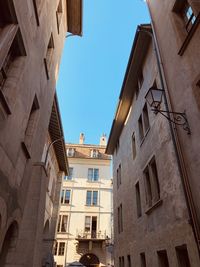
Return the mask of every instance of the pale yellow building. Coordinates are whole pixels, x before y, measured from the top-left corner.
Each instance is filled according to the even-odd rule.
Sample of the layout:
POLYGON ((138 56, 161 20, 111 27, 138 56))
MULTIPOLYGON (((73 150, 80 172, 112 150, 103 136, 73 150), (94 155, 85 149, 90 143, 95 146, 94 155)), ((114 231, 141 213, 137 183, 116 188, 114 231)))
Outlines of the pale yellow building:
POLYGON ((80 134, 79 144, 67 144, 66 146, 69 163, 69 169, 70 175, 65 177, 61 194, 61 205, 57 228, 57 243, 55 249, 55 260, 58 267, 63 267, 73 262, 77 261, 87 266, 107 266, 112 265, 112 190, 111 167, 111 157, 105 154, 106 138, 103 134, 100 140, 100 145, 92 145, 84 144, 84 135, 80 134))

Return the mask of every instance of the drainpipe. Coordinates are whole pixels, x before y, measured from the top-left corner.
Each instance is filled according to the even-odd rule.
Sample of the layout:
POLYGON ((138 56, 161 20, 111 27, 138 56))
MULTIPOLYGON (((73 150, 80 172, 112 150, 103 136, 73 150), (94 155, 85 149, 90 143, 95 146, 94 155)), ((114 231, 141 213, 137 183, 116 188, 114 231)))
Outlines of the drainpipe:
MULTIPOLYGON (((169 122, 170 130, 176 158, 180 176, 183 188, 184 194, 189 215, 190 223, 192 227, 199 255, 200 257, 200 235, 198 222, 196 210, 192 194, 188 176, 181 148, 176 129, 173 127, 171 122, 169 122)), ((163 66, 155 31, 154 23, 153 23, 151 11, 149 5, 147 0, 147 5, 149 12, 151 20, 152 32, 144 29, 145 28, 139 27, 139 31, 145 32, 151 36, 153 45, 153 49, 155 53, 157 64, 161 86, 164 91, 164 102, 167 113, 167 114, 170 118, 169 107, 169 105, 171 109, 171 105, 170 96, 167 86, 167 83, 165 78, 163 66)))

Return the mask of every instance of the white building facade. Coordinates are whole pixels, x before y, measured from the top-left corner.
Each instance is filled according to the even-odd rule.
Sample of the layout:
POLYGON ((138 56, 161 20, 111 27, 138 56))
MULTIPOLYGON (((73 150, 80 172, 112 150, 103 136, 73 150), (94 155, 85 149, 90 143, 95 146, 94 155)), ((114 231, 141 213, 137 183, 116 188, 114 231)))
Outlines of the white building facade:
POLYGON ((67 144, 66 146, 69 163, 69 176, 65 177, 61 194, 61 204, 57 227, 57 242, 55 248, 55 259, 58 267, 63 267, 73 262, 77 261, 86 266, 112 266, 112 190, 111 167, 111 157, 105 154, 106 142, 106 137, 102 136, 100 140, 100 145, 90 145, 84 144, 84 135, 80 134, 79 144, 67 144))

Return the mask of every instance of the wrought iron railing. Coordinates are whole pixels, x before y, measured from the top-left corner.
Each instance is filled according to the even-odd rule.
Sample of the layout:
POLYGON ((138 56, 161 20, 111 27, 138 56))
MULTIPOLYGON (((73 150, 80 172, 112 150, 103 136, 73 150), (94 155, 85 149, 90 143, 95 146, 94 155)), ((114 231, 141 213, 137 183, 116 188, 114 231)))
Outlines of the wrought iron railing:
POLYGON ((108 239, 108 235, 107 237, 106 232, 102 233, 102 231, 94 231, 96 230, 89 231, 77 230, 77 235, 76 235, 78 239, 108 239))

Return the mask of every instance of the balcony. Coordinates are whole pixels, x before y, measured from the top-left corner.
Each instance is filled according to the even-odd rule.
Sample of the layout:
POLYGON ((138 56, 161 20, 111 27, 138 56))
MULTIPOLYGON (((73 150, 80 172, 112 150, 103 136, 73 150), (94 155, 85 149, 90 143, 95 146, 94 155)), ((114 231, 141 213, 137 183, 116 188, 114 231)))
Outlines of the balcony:
POLYGON ((104 241, 108 239, 108 236, 106 236, 106 232, 102 233, 103 232, 99 231, 98 232, 94 230, 92 231, 85 231, 79 230, 77 231, 76 240, 81 241, 104 241))

